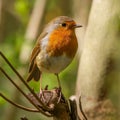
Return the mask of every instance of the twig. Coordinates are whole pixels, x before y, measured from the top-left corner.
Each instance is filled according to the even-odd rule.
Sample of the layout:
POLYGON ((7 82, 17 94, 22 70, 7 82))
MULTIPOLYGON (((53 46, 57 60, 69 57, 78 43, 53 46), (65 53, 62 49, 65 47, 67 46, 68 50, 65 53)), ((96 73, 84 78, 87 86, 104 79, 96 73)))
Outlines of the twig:
POLYGON ((31 112, 39 112, 39 110, 25 107, 12 101, 6 97, 1 93, 0 92, 0 96, 5 100, 11 104, 21 109, 31 112))
MULTIPOLYGON (((23 89, 20 89, 18 85, 10 78, 4 70, 0 67, 1 72, 9 79, 7 80, 10 80, 13 85, 27 98, 30 102, 32 104, 37 108, 39 112, 40 112, 46 116, 48 116, 50 115, 46 113, 39 108, 39 106, 37 106, 25 93, 21 90, 23 89)), ((3 96, 3 98, 4 98, 4 97, 3 96)))
POLYGON ((82 108, 81 99, 81 95, 79 98, 79 107, 82 114, 84 118, 83 120, 87 120, 87 118, 82 108))
MULTIPOLYGON (((77 108, 76 99, 71 100, 71 101, 69 100, 70 105, 69 106, 68 102, 62 93, 61 94, 60 101, 59 98, 60 93, 59 88, 51 89, 53 90, 48 90, 46 86, 44 90, 42 90, 42 94, 36 94, 29 86, 22 77, 11 64, 4 55, 3 55, 1 51, 0 54, 5 61, 16 74, 20 79, 23 84, 25 85, 30 92, 30 94, 28 95, 17 85, 1 67, 0 68, 1 71, 10 81, 26 98, 31 104, 35 106, 36 109, 30 108, 26 108, 28 107, 23 106, 12 101, 6 97, 1 93, 0 92, 0 96, 8 102, 17 107, 27 111, 34 112, 39 112, 48 117, 53 117, 53 120, 83 120, 87 120, 87 116, 86 118, 85 114, 82 109, 81 100, 81 96, 79 99, 79 107, 82 114, 81 119, 80 118, 78 115, 77 108), (59 99, 59 104, 58 102, 59 99)), ((20 119, 23 120, 27 120, 25 116, 25 119, 24 117, 20 119)))
MULTIPOLYGON (((10 67, 16 74, 19 77, 22 83, 24 84, 37 100, 44 108, 47 109, 47 111, 50 111, 50 108, 49 108, 43 104, 43 103, 35 93, 29 86, 21 76, 3 54, 0 50, 0 54, 2 57, 10 67)), ((41 109, 38 106, 36 106, 37 109, 39 109, 40 112, 46 115, 44 116, 51 117, 51 115, 47 113, 45 113, 43 111, 41 111, 41 109)), ((9 79, 10 80, 10 79, 9 79)), ((12 82, 13 83, 13 82, 12 82)), ((33 103, 34 104, 34 103, 33 103)), ((35 106, 35 105, 34 105, 35 106)))
POLYGON ((29 86, 22 77, 16 70, 12 65, 2 53, 0 50, 0 54, 2 57, 10 67, 16 74, 19 78, 21 81, 33 95, 38 101, 41 105, 42 104, 43 107, 48 111, 50 111, 52 109, 48 107, 43 104, 43 103, 35 93, 29 86))

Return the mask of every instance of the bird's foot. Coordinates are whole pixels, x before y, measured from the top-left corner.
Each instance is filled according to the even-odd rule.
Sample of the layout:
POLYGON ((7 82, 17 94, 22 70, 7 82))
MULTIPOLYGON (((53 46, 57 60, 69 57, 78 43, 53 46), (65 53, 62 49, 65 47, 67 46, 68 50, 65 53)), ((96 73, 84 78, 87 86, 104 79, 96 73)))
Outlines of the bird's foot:
POLYGON ((43 101, 44 105, 46 103, 46 99, 45 99, 43 90, 41 89, 40 88, 39 98, 43 101))
POLYGON ((40 89, 39 97, 43 102, 45 105, 49 105, 50 99, 48 98, 46 98, 46 94, 48 91, 48 85, 46 85, 44 89, 40 89))
POLYGON ((60 86, 57 90, 58 90, 58 99, 57 104, 59 104, 62 96, 62 90, 60 86))

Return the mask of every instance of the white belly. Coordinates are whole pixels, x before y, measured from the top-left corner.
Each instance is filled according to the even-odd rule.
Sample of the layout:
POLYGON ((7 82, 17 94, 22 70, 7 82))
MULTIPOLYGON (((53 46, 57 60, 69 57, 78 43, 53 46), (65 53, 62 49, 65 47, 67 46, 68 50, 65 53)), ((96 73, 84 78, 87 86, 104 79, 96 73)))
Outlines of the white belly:
POLYGON ((42 53, 45 51, 43 51, 39 54, 38 55, 36 59, 37 61, 37 65, 40 70, 40 71, 44 72, 57 73, 61 72, 63 70, 71 63, 72 59, 68 58, 65 54, 61 56, 57 57, 50 57, 49 55, 42 53))

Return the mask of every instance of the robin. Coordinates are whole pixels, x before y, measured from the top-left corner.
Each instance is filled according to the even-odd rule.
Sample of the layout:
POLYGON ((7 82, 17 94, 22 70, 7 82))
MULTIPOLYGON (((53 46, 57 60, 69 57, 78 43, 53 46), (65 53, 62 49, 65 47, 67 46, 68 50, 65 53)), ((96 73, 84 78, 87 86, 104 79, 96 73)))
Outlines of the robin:
POLYGON ((75 32, 75 28, 82 27, 81 25, 77 25, 73 19, 69 17, 65 16, 59 16, 47 24, 40 36, 39 36, 35 46, 33 49, 30 60, 29 74, 27 80, 28 82, 32 80, 33 78, 36 82, 37 81, 40 79, 42 72, 54 73, 57 77, 57 78, 60 90, 61 88, 60 82, 58 74, 62 71, 70 64, 74 57, 76 53, 78 46, 77 38, 76 37, 75 32))

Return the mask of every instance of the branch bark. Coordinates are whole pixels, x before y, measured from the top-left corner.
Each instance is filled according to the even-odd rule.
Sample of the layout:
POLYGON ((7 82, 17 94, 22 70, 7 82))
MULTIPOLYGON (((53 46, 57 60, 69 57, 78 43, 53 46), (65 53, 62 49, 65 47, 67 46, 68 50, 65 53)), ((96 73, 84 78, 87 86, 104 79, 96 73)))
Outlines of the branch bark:
POLYGON ((68 100, 66 100, 66 99, 59 89, 57 88, 51 90, 47 90, 45 87, 45 89, 41 91, 38 95, 40 99, 46 106, 50 108, 50 111, 46 110, 43 105, 39 104, 36 100, 32 94, 29 94, 30 99, 44 111, 50 113, 53 118, 53 120, 87 120, 87 119, 82 109, 81 102, 82 101, 78 101, 80 102, 80 104, 79 108, 82 113, 83 117, 82 119, 78 116, 77 107, 76 99, 75 95, 73 98, 73 96, 68 100))
MULTIPOLYGON (((1 93, 0 92, 0 97, 1 97, 8 102, 16 107, 17 107, 24 110, 32 112, 36 112, 41 113, 46 116, 49 117, 53 117, 53 120, 80 120, 79 116, 78 115, 77 108, 76 99, 69 99, 69 101, 68 102, 62 93, 62 90, 58 88, 55 88, 51 90, 48 90, 48 85, 43 89, 45 90, 41 90, 40 93, 36 94, 33 89, 32 90, 22 77, 16 70, 9 61, 4 55, 1 51, 0 54, 0 55, 3 59, 13 71, 18 77, 20 80, 26 87, 30 92, 27 96, 26 93, 15 83, 10 76, 6 73, 2 67, 0 67, 0 70, 5 76, 19 91, 33 106, 34 104, 35 109, 26 107, 17 103, 16 103, 9 99, 1 93)), ((85 114, 83 114, 83 111, 81 105, 81 99, 80 102, 80 107, 79 107, 85 119, 81 119, 83 120, 87 120, 85 116, 85 114)), ((26 120, 26 118, 24 117, 20 119, 26 120)))

